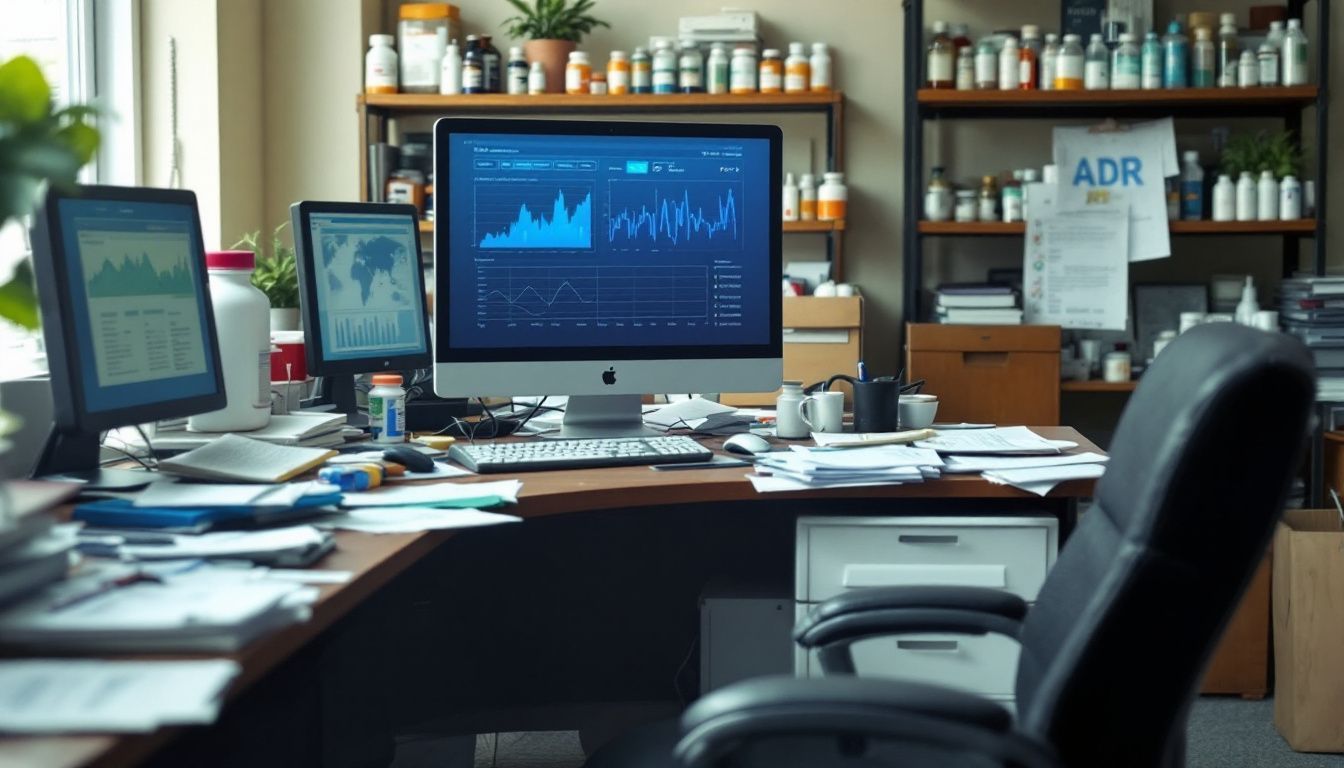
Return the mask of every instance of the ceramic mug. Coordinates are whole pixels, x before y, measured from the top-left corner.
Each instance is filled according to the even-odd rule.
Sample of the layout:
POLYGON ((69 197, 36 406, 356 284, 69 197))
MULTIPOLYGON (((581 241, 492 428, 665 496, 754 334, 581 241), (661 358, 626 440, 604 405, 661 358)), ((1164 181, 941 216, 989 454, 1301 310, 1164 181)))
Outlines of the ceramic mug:
POLYGON ((908 394, 899 396, 898 406, 899 418, 899 426, 901 430, 922 429, 927 428, 934 423, 938 405, 938 399, 936 395, 922 394, 908 394))
POLYGON ((813 432, 837 433, 841 431, 843 423, 844 393, 840 391, 821 391, 808 396, 799 403, 798 410, 799 416, 813 432))

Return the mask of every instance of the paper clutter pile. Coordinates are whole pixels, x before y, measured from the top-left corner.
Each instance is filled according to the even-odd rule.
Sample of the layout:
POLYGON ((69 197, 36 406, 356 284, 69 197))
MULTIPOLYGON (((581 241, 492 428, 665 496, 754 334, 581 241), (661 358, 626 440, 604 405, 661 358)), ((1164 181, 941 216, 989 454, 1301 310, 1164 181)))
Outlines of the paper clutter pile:
POLYGON ((757 459, 756 474, 748 476, 758 492, 790 491, 817 488, 850 487, 910 483, 940 477, 943 461, 936 451, 906 446, 883 445, 863 448, 841 449, 813 448, 794 446, 792 451, 766 454, 757 459))

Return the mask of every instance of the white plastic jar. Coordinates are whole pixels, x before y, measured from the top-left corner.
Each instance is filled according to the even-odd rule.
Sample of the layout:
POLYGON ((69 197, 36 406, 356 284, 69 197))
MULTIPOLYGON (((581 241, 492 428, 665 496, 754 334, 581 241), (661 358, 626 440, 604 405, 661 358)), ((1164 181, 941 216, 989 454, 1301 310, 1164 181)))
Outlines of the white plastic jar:
POLYGON ((843 180, 843 172, 825 172, 823 176, 823 182, 817 190, 817 219, 821 221, 843 220, 846 216, 847 208, 847 189, 843 180))
POLYGON ((396 93, 398 89, 398 57, 393 47, 395 38, 391 35, 375 34, 369 37, 369 48, 365 61, 365 92, 371 94, 383 94, 396 93))
POLYGON ((375 374, 372 378, 373 387, 368 394, 369 425, 373 441, 380 443, 399 443, 406 442, 405 425, 405 403, 406 391, 402 386, 403 380, 400 374, 375 374))
POLYGON ((755 51, 750 48, 740 47, 733 50, 730 62, 730 92, 736 94, 757 93, 758 67, 755 51))
POLYGON ((269 302, 265 295, 250 283, 255 260, 251 251, 223 251, 207 253, 209 284, 227 403, 226 408, 190 417, 188 425, 191 430, 208 432, 248 431, 267 426, 270 416, 270 371, 269 302))
POLYGON ((442 62, 449 39, 460 39, 460 10, 449 3, 418 2, 402 4, 399 8, 399 38, 401 91, 417 93, 439 93, 442 62))

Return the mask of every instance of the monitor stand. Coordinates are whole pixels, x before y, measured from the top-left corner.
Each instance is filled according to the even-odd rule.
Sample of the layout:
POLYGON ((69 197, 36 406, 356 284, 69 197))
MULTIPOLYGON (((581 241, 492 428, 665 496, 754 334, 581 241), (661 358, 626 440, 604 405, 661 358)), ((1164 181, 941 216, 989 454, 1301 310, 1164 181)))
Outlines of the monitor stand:
POLYGON ((586 439, 632 437, 651 437, 662 436, 664 432, 644 426, 642 415, 642 399, 640 395, 588 395, 569 397, 560 431, 556 433, 548 433, 542 436, 564 439, 586 439))
POLYGON ((100 467, 100 438, 98 433, 66 432, 56 429, 49 436, 33 474, 35 478, 49 480, 67 480, 82 483, 82 491, 131 491, 146 487, 158 479, 157 474, 144 470, 104 469, 100 467))
MULTIPOLYGON (((311 404, 316 407, 311 410, 327 410, 338 413, 344 413, 347 417, 347 424, 353 427, 363 428, 368 426, 368 415, 358 410, 353 375, 333 375, 322 377, 322 395, 311 404)), ((303 410, 309 410, 311 406, 305 405, 303 410)))

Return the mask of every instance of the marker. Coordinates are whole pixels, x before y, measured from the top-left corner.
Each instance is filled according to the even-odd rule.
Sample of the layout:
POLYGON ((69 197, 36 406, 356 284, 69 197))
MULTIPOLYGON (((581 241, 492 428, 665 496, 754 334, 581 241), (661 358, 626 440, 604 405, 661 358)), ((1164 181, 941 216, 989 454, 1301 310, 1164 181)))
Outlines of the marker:
POLYGON ((859 361, 857 366, 858 378, 859 382, 864 382, 868 381, 865 363, 863 361, 859 361))

